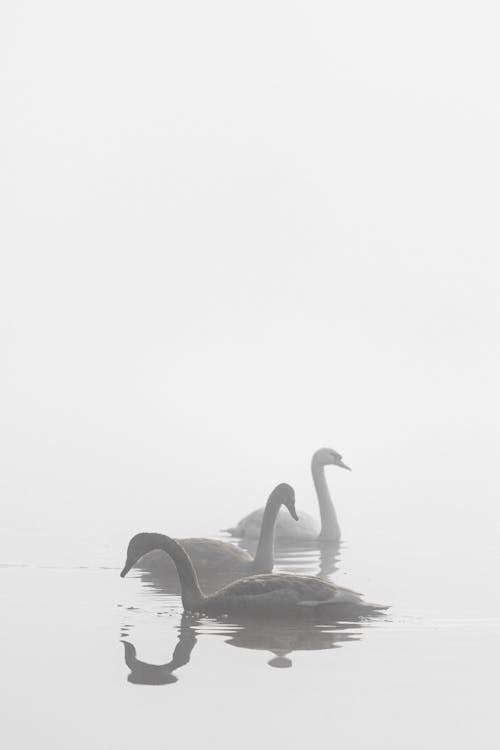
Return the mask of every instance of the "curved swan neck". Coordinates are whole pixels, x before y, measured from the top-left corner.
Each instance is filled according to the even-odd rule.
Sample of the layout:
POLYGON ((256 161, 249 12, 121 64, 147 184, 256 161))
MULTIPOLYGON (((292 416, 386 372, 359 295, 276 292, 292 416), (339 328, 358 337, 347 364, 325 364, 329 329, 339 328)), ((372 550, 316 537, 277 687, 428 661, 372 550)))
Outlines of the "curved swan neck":
POLYGON ((341 535, 340 529, 337 517, 330 494, 325 475, 324 465, 320 463, 313 457, 311 464, 311 469, 314 483, 318 499, 321 521, 321 529, 319 538, 329 540, 339 540, 341 535))
POLYGON ((200 588, 196 573, 190 559, 180 543, 165 535, 158 534, 156 549, 161 549, 172 558, 178 573, 181 586, 181 595, 184 609, 190 611, 196 611, 204 601, 205 597, 200 588))
POLYGON ((259 541, 252 568, 256 572, 263 573, 272 571, 274 564, 274 546, 275 524, 282 501, 280 497, 274 496, 270 496, 264 510, 259 541))

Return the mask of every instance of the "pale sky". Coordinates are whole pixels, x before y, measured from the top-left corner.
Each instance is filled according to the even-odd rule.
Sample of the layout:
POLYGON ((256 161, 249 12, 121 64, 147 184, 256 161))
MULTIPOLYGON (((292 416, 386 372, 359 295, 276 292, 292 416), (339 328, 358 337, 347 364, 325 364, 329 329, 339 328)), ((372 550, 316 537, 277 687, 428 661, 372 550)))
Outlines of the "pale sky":
POLYGON ((0 278, 2 344, 1 517, 5 519, 125 516, 184 522, 187 508, 207 532, 230 524, 264 500, 274 484, 285 480, 296 486, 298 504, 314 509, 308 465, 312 450, 324 444, 342 452, 353 474, 331 471, 345 525, 407 525, 412 517, 416 535, 427 531, 428 520, 441 534, 488 534, 499 518, 498 502, 499 264, 499 11, 496 3, 304 2, 34 2, 4 4, 0 26, 0 83, 4 114, 0 125, 3 270, 0 278))

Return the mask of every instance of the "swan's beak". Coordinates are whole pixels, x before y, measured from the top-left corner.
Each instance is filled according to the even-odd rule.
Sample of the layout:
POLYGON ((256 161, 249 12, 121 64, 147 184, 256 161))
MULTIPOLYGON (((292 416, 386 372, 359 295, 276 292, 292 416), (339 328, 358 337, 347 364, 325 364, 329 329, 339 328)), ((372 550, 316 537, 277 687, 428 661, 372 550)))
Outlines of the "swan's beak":
POLYGON ((132 567, 133 566, 133 562, 131 562, 127 561, 123 569, 120 574, 120 577, 125 577, 126 575, 132 567))
POLYGON ((291 508, 290 510, 290 514, 295 521, 298 521, 299 519, 299 518, 296 512, 295 508, 291 508))
POLYGON ((338 466, 340 467, 348 470, 351 471, 351 468, 345 464, 344 464, 342 460, 339 460, 337 463, 338 466))

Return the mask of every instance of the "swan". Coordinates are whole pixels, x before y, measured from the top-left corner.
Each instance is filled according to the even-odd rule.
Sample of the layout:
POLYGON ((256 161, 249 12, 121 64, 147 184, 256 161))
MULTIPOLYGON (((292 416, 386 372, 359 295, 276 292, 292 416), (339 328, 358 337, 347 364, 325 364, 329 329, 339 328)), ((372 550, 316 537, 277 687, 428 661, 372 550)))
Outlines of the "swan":
MULTIPOLYGON (((382 605, 370 604, 363 601, 361 594, 312 576, 289 574, 266 574, 250 576, 236 581, 209 595, 202 594, 195 570, 187 553, 179 542, 163 534, 147 534, 148 544, 170 556, 174 563, 180 580, 182 602, 185 611, 203 613, 211 616, 232 615, 301 617, 305 614, 315 613, 355 611, 387 609, 382 605)), ((136 536, 128 546, 126 562, 120 574, 123 578, 135 563, 136 536)))
MULTIPOLYGON (((319 505, 321 524, 320 528, 317 522, 312 516, 301 512, 300 521, 296 524, 292 524, 287 516, 280 514, 276 526, 276 539, 282 539, 340 541, 341 534, 339 525, 326 480, 324 468, 327 465, 335 465, 350 471, 350 467, 343 463, 342 457, 337 451, 327 448, 321 448, 313 454, 311 462, 311 470, 319 505)), ((259 536, 264 509, 260 508, 245 517, 235 527, 226 530, 234 536, 245 538, 255 538, 259 536)))
MULTIPOLYGON (((295 508, 295 493, 290 485, 283 483, 276 486, 270 495, 265 507, 258 546, 254 558, 247 551, 228 542, 205 538, 189 538, 179 540, 189 556, 196 570, 202 575, 209 575, 222 570, 227 573, 225 582, 256 573, 271 573, 274 563, 274 527, 281 504, 286 507, 291 517, 298 522, 298 517, 295 508)), ((137 562, 142 556, 147 555, 141 566, 149 570, 155 567, 162 578, 174 572, 172 563, 161 552, 157 553, 154 541, 157 535, 139 534, 132 538, 129 547, 130 556, 137 562)))

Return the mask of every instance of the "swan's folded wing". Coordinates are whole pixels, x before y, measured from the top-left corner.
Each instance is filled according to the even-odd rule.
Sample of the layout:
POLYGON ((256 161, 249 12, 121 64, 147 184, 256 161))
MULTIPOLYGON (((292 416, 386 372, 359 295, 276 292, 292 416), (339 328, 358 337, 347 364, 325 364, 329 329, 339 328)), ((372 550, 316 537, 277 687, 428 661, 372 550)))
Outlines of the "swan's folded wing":
POLYGON ((221 599, 219 608, 216 595, 210 605, 216 609, 226 608, 232 613, 237 614, 237 612, 254 615, 280 613, 296 606, 300 597, 296 592, 289 590, 281 590, 254 594, 241 594, 233 597, 229 600, 221 599))
POLYGON ((270 594, 276 597, 285 595, 297 601, 314 599, 319 600, 332 598, 336 590, 335 585, 312 576, 307 576, 291 574, 265 574, 246 577, 228 585, 220 590, 219 594, 226 597, 233 597, 244 596, 253 597, 270 594))
POLYGON ((335 604, 336 605, 353 605, 351 604, 359 605, 362 601, 361 597, 362 595, 357 592, 348 589, 337 587, 336 588, 333 594, 330 598, 301 600, 298 604, 301 606, 314 606, 335 604))
POLYGON ((298 605, 304 607, 319 607, 332 605, 345 607, 346 608, 353 607, 357 608, 361 607, 365 610, 385 610, 389 608, 388 606, 364 601, 361 594, 352 590, 340 587, 336 587, 335 593, 330 599, 314 600, 311 599, 298 602, 298 605))
POLYGON ((364 603, 360 594, 314 577, 290 574, 268 574, 244 578, 226 586, 207 600, 206 611, 261 614, 280 614, 300 608, 318 608, 335 605, 345 609, 384 609, 383 606, 364 603))

